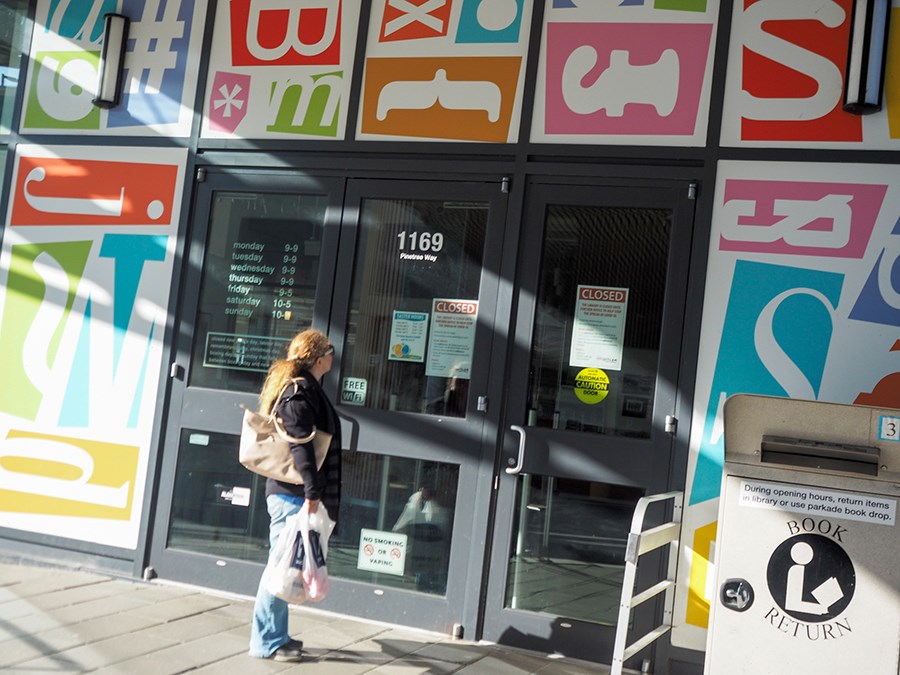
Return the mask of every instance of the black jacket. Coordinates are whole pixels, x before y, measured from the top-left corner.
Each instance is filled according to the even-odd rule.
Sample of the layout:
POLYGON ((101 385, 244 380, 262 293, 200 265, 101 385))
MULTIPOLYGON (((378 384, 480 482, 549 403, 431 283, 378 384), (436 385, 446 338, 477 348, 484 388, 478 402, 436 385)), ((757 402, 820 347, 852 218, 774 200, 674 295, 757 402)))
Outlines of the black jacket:
POLYGON ((296 386, 288 388, 276 405, 277 416, 282 420, 285 431, 296 438, 306 438, 314 428, 333 434, 328 453, 320 469, 316 470, 313 442, 293 445, 291 449, 296 467, 305 481, 300 485, 267 479, 265 495, 286 494, 321 500, 327 509, 330 518, 337 523, 340 497, 341 469, 341 430, 337 413, 317 380, 308 371, 302 371, 300 377, 295 380, 296 386))

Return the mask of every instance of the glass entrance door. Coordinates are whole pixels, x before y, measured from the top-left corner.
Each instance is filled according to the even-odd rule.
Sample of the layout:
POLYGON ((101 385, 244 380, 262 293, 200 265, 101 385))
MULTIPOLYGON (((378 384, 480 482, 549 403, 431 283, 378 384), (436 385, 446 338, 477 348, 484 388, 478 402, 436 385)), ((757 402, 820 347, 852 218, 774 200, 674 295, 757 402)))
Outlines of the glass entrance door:
POLYGON ((475 626, 480 588, 471 582, 473 542, 485 541, 499 408, 491 409, 487 397, 503 235, 506 196, 498 183, 354 180, 348 186, 336 287, 332 341, 342 346, 339 369, 333 375, 345 437, 354 451, 344 453, 340 531, 329 546, 329 569, 345 582, 332 589, 334 609, 450 633, 456 624, 475 626))
POLYGON ((160 482, 162 486, 151 543, 151 562, 161 577, 253 594, 268 552, 264 482, 236 462, 242 404, 253 407, 268 365, 296 331, 311 324, 327 332, 338 353, 324 384, 341 417, 344 445, 341 510, 328 552, 331 591, 322 609, 474 637, 609 663, 630 513, 640 495, 668 490, 674 451, 665 418, 675 414, 692 208, 686 186, 646 188, 535 184, 528 186, 522 239, 508 235, 506 196, 499 180, 478 182, 326 178, 285 173, 213 171, 199 188, 185 279, 160 482))
POLYGON ((626 542, 633 507, 641 496, 668 489, 673 455, 673 435, 666 430, 667 417, 676 413, 679 360, 692 212, 686 184, 681 189, 584 186, 536 184, 530 188, 519 278, 519 300, 506 420, 510 426, 500 477, 485 624, 485 639, 609 663, 619 605, 626 542))
POLYGON ((476 626, 481 587, 470 580, 481 575, 488 520, 501 405, 487 405, 507 198, 499 181, 457 182, 346 179, 211 171, 198 194, 169 412, 160 485, 173 487, 160 497, 150 561, 161 577, 254 594, 268 549, 265 480, 241 468, 237 460, 242 404, 253 407, 268 366, 295 332, 311 324, 327 332, 337 350, 333 368, 322 384, 336 403, 343 427, 342 496, 337 529, 329 544, 330 593, 320 608, 450 633, 456 625, 476 626))
POLYGON ((283 356, 286 344, 297 331, 310 325, 327 330, 338 240, 339 216, 345 181, 340 179, 244 171, 239 174, 210 169, 198 189, 189 248, 170 390, 169 412, 160 482, 167 491, 160 495, 151 544, 151 563, 160 577, 253 594, 268 550, 268 516, 264 495, 265 479, 246 471, 236 460, 243 405, 256 410, 258 393, 272 359, 283 356))

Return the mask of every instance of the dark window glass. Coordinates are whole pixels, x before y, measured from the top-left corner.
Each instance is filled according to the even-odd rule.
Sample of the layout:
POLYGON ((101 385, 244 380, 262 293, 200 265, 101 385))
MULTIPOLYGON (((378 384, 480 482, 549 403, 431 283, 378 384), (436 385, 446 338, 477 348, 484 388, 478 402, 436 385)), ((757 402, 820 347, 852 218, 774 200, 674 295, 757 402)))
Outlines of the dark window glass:
POLYGON ((429 200, 369 199, 363 201, 348 335, 343 354, 342 371, 345 392, 348 377, 366 394, 360 404, 371 408, 461 417, 465 415, 474 341, 488 204, 484 203, 429 200))
POLYGON ((179 446, 172 509, 168 537, 168 547, 211 555, 264 563, 268 555, 268 533, 269 517, 265 500, 265 478, 247 470, 237 462, 238 436, 183 428, 179 446))
MULTIPOLYGON (((343 456, 341 506, 338 529, 329 541, 328 564, 329 575, 443 596, 446 589, 459 468, 452 464, 347 451, 343 456), (373 550, 367 556, 366 541, 392 541, 392 548, 385 553, 373 550)), ((239 436, 184 428, 181 433, 167 545, 171 548, 227 558, 266 563, 269 547, 268 533, 269 521, 265 498, 265 478, 246 470, 237 461, 239 436)))
POLYGON ((653 401, 655 395, 672 211, 662 209, 550 205, 546 214, 546 226, 537 310, 531 355, 528 425, 566 430, 643 438, 650 438, 653 401), (599 381, 606 395, 599 401, 587 394, 592 383, 599 381), (616 302, 618 296, 628 299, 626 303, 616 302))
POLYGON ((545 613, 607 625, 616 625, 624 571, 624 559, 630 523, 636 503, 645 494, 642 488, 537 475, 522 477, 519 486, 519 509, 517 513, 517 530, 511 545, 505 605, 510 608, 545 613))
POLYGON ((269 194, 220 192, 213 199, 203 270, 189 385, 248 392, 257 392, 273 359, 284 357, 287 344, 298 331, 312 324, 327 197, 322 195, 269 194))
MULTIPOLYGON (((18 87, 23 84, 20 69, 22 54, 27 47, 29 35, 26 31, 31 25, 27 18, 28 0, 1 0, 0 5, 0 136, 10 133, 12 125, 12 114, 18 87)), ((0 165, 0 180, 2 180, 2 165, 0 165)))
POLYGON ((458 466, 438 462, 354 452, 343 454, 341 511, 338 531, 329 544, 328 563, 329 573, 340 577, 437 595, 445 595, 459 472, 458 466), (367 549, 367 542, 388 542, 377 544, 382 550, 367 549))

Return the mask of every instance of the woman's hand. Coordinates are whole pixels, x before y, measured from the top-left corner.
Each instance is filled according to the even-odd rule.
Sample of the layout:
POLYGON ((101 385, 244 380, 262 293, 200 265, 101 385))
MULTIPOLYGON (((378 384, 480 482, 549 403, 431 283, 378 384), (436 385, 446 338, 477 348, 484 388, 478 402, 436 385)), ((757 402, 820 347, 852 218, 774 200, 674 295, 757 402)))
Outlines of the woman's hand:
POLYGON ((317 513, 319 506, 320 500, 305 499, 303 507, 306 509, 308 513, 313 514, 317 513))

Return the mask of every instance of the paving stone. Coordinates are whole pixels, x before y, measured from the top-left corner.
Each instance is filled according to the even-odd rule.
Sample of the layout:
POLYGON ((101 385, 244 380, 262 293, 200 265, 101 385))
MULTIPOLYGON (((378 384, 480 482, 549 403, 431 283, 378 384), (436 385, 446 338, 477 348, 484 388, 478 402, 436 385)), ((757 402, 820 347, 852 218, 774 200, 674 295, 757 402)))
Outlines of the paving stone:
POLYGON ((188 591, 184 589, 176 587, 172 587, 160 584, 136 583, 130 589, 138 600, 147 603, 153 603, 193 595, 197 591, 188 591))
POLYGON ((82 603, 122 594, 121 586, 113 582, 100 583, 78 586, 30 597, 29 601, 35 608, 44 609, 49 609, 82 603))
POLYGON ((200 613, 219 607, 227 605, 227 601, 212 596, 197 594, 193 594, 161 601, 152 604, 135 606, 131 613, 141 616, 158 619, 162 621, 171 621, 200 613))
POLYGON ((47 640, 42 637, 29 635, 19 639, 13 639, 0 643, 0 669, 6 671, 12 666, 64 650, 81 644, 76 637, 70 634, 66 640, 61 635, 52 640, 47 640))
POLYGON ((147 627, 147 621, 115 615, 102 617, 81 623, 58 627, 30 636, 26 639, 10 640, 5 644, 0 643, 0 665, 7 665, 38 658, 42 655, 58 653, 80 646, 103 641, 108 638, 124 635, 147 627))
POLYGON ((364 641, 365 637, 361 637, 350 634, 341 629, 347 627, 340 623, 337 628, 333 625, 316 627, 315 630, 306 631, 301 628, 300 632, 291 632, 296 638, 302 640, 306 644, 329 650, 341 650, 357 643, 364 641))
POLYGON ((8 587, 20 597, 25 598, 75 587, 89 585, 101 584, 109 581, 109 577, 83 572, 62 570, 54 568, 43 569, 43 574, 24 580, 12 587, 8 587))
POLYGON ((308 655, 305 650, 303 662, 296 664, 289 664, 293 667, 283 671, 286 675, 315 673, 326 675, 359 675, 372 672, 374 666, 370 663, 361 662, 340 652, 333 652, 322 654, 318 654, 314 651, 308 655))
POLYGON ((169 675, 192 670, 198 667, 217 663, 246 651, 246 644, 238 645, 233 638, 225 635, 212 635, 199 640, 158 649, 144 655, 119 662, 96 671, 97 675, 109 675, 123 673, 134 675, 169 675))
POLYGON ((539 654, 468 641, 453 641, 447 635, 350 618, 303 606, 292 607, 289 616, 291 634, 305 642, 304 660, 299 664, 286 664, 246 656, 253 600, 227 597, 200 589, 124 580, 103 575, 67 575, 57 583, 45 583, 59 570, 46 568, 20 568, 0 562, 0 607, 0 671, 23 675, 99 672, 104 675, 173 675, 186 672, 247 674, 290 673, 333 675, 442 675, 449 672, 472 675, 520 675, 531 672, 543 675, 579 675, 608 673, 608 668, 588 663, 551 659, 539 654), (19 589, 43 585, 55 589, 20 597, 19 589))
MULTIPOLYGON (((610 671, 609 667, 603 665, 580 661, 571 661, 561 660, 559 661, 552 661, 536 672, 538 675, 583 675, 587 673, 594 675, 609 675, 610 671)), ((625 670, 624 673, 632 675, 640 675, 637 671, 629 670, 625 670)))
POLYGON ((7 563, 2 563, 0 566, 0 586, 9 586, 42 578, 46 574, 46 570, 39 567, 7 563))
MULTIPOLYGON (((377 640, 365 640, 337 650, 318 649, 312 646, 307 650, 311 656, 324 657, 331 655, 343 660, 376 665, 389 662, 397 658, 399 654, 383 650, 383 646, 377 640)), ((318 645, 318 639, 311 644, 318 645)))
POLYGON ((119 664, 130 660, 139 655, 156 653, 169 645, 163 641, 143 637, 139 639, 130 639, 118 637, 91 644, 80 646, 19 664, 16 667, 23 672, 39 673, 44 671, 65 672, 87 672, 99 668, 108 667, 108 664, 119 664))
POLYGON ((112 597, 98 599, 60 608, 53 611, 53 616, 62 624, 76 623, 101 616, 125 612, 144 606, 128 594, 120 594, 112 597))
POLYGON ((77 635, 85 643, 99 642, 109 638, 139 632, 144 632, 149 628, 157 625, 155 620, 126 614, 111 614, 67 626, 62 629, 77 635))
MULTIPOLYGON (((178 642, 189 642, 213 634, 225 632, 242 625, 232 619, 213 615, 208 612, 156 625, 142 632, 143 635, 148 635, 178 642)), ((151 620, 144 617, 133 617, 137 619, 151 620)))
POLYGON ((279 673, 288 672, 296 664, 277 662, 271 660, 252 658, 245 654, 240 654, 191 671, 191 675, 221 675, 225 673, 238 673, 242 675, 265 675, 269 673, 279 673))
POLYGON ((247 601, 246 603, 233 603, 210 610, 208 614, 239 620, 249 621, 252 615, 253 605, 247 601))
POLYGON ((442 675, 457 672, 459 668, 458 664, 449 663, 444 661, 435 661, 426 659, 410 658, 406 658, 377 667, 370 672, 374 675, 442 675))
POLYGON ((468 664, 482 658, 487 654, 488 650, 471 643, 463 643, 441 642, 443 643, 429 644, 417 650, 410 650, 418 657, 429 659, 434 659, 461 664, 468 664))
POLYGON ((23 617, 14 618, 5 616, 0 607, 0 641, 5 641, 9 639, 16 638, 20 639, 28 636, 40 634, 41 632, 59 627, 61 624, 56 618, 47 614, 34 614, 23 617))
POLYGON ((0 604, 0 616, 6 621, 14 621, 40 612, 30 599, 17 599, 0 604))
POLYGON ((504 648, 500 648, 490 656, 499 658, 505 662, 521 668, 528 672, 538 672, 542 669, 549 666, 554 667, 558 666, 561 662, 561 660, 551 659, 543 655, 538 655, 520 650, 504 648))
POLYGON ((359 640, 370 639, 384 634, 392 629, 392 627, 380 624, 356 621, 345 617, 321 625, 316 617, 310 617, 311 621, 305 621, 301 619, 300 626, 300 630, 310 630, 317 631, 321 628, 336 631, 354 640, 359 640))
POLYGON ((543 661, 539 662, 530 662, 519 660, 512 662, 503 657, 493 655, 489 655, 472 664, 466 666, 457 671, 458 675, 529 675, 537 672, 537 668, 545 665, 543 661))

